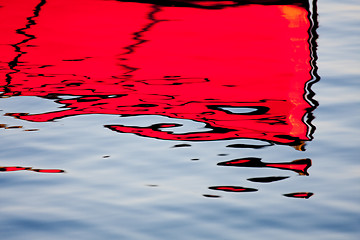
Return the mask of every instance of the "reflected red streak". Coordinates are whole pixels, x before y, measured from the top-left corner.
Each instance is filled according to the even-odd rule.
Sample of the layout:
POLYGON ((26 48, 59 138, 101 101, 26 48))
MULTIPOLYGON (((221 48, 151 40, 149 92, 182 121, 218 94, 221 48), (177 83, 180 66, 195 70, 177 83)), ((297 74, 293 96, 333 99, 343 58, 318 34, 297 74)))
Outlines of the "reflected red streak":
POLYGON ((178 125, 174 124, 162 124, 158 127, 162 128, 166 128, 175 127, 178 125))
POLYGON ((284 164, 278 163, 280 164, 276 164, 270 163, 272 164, 266 164, 267 167, 279 168, 284 169, 294 170, 302 172, 306 172, 304 171, 310 166, 307 164, 284 164))
POLYGON ((246 191, 246 190, 245 188, 241 188, 227 187, 217 187, 213 189, 220 190, 228 191, 237 192, 246 191))
POLYGON ((250 160, 246 159, 241 159, 243 160, 238 160, 226 162, 225 164, 228 165, 233 165, 240 164, 248 162, 250 162, 250 160))
POLYGON ((59 169, 34 169, 30 167, 21 167, 15 166, 7 167, 1 166, 0 168, 0 172, 18 171, 32 171, 44 173, 63 173, 66 171, 59 169))
POLYGON ((8 114, 25 120, 43 122, 65 117, 85 114, 150 115, 159 115, 202 122, 215 130, 210 132, 175 134, 156 129, 116 125, 107 127, 120 132, 133 133, 143 136, 174 140, 212 140, 242 138, 252 138, 288 144, 301 140, 307 141, 309 128, 302 120, 311 106, 304 98, 306 83, 311 80, 310 51, 308 30, 310 26, 307 9, 296 6, 271 6, 251 5, 213 10, 189 8, 156 7, 150 4, 87 0, 72 1, 68 0, 46 1, 29 27, 29 17, 34 15, 34 10, 39 1, 15 0, 5 2, 0 10, 0 51, 5 54, 0 55, 0 90, 6 95, 37 96, 66 95, 83 96, 76 99, 57 101, 67 106, 67 110, 37 114, 8 114), (270 110, 260 115, 233 114, 211 108, 213 106, 252 107, 266 107, 270 110), (140 104, 152 104, 149 108, 140 104), (29 34, 36 38, 30 39, 29 34))
POLYGON ((301 193, 297 194, 294 194, 293 197, 307 197, 308 195, 308 193, 301 193))
POLYGON ((296 198, 303 198, 307 199, 311 197, 313 195, 315 195, 313 193, 309 192, 298 192, 300 193, 296 193, 284 194, 284 196, 296 198))
POLYGON ((32 168, 20 167, 0 167, 0 171, 16 171, 25 170, 29 170, 32 168))
POLYGON ((218 165, 225 166, 246 167, 261 167, 259 168, 267 167, 276 168, 284 170, 291 170, 296 172, 300 174, 301 175, 309 175, 307 171, 307 169, 311 167, 312 164, 311 159, 301 159, 295 160, 291 162, 275 163, 268 163, 262 162, 260 158, 252 158, 248 159, 241 159, 218 163, 218 165))
POLYGON ((32 171, 44 173, 61 173, 65 172, 64 170, 54 169, 32 169, 32 171))
POLYGON ((253 192, 257 191, 257 189, 249 188, 245 188, 237 186, 212 186, 214 187, 209 187, 209 189, 215 190, 219 190, 229 192, 253 192))

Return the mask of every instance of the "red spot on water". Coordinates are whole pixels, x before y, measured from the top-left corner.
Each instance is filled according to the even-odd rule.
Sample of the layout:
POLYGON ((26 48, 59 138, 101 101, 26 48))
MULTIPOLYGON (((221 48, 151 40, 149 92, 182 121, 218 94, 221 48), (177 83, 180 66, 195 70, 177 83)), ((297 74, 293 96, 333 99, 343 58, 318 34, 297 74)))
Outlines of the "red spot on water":
POLYGON ((249 188, 240 187, 236 186, 216 186, 212 187, 209 187, 209 189, 216 190, 218 190, 230 192, 252 192, 257 191, 257 189, 249 188))
POLYGON ((299 193, 294 193, 284 194, 284 196, 296 198, 303 198, 307 199, 311 197, 314 194, 310 192, 297 192, 299 193))
POLYGON ((15 166, 13 167, 0 167, 0 171, 15 171, 28 170, 32 168, 22 167, 15 166))
POLYGON ((218 187, 215 189, 220 190, 228 191, 239 192, 244 191, 247 189, 241 188, 227 187, 218 187))
POLYGON ((300 174, 301 175, 308 175, 308 171, 307 173, 308 168, 312 165, 312 163, 310 159, 300 159, 298 160, 294 160, 293 162, 287 163, 266 163, 267 168, 268 167, 279 168, 279 169, 292 170, 300 174))
POLYGON ((34 169, 30 167, 26 167, 12 166, 1 166, 0 169, 0 173, 2 170, 2 172, 19 171, 31 171, 45 173, 63 173, 66 171, 59 169, 34 169))
POLYGON ((225 165, 233 165, 240 164, 248 162, 250 162, 250 160, 246 159, 241 159, 243 160, 238 160, 226 162, 225 165))
POLYGON ((270 164, 265 164, 269 167, 280 168, 284 169, 295 170, 299 171, 304 172, 305 170, 308 166, 309 165, 303 164, 290 164, 272 163, 270 164))
POLYGON ((311 159, 301 159, 295 160, 291 162, 273 163, 270 163, 262 162, 260 158, 247 158, 243 159, 240 159, 223 162, 218 163, 217 165, 225 166, 244 167, 257 167, 262 168, 266 167, 275 168, 286 170, 291 170, 296 172, 300 174, 301 175, 309 175, 307 171, 311 166, 312 164, 311 159))
POLYGON ((32 169, 32 171, 44 173, 62 173, 66 172, 64 170, 56 169, 32 169))

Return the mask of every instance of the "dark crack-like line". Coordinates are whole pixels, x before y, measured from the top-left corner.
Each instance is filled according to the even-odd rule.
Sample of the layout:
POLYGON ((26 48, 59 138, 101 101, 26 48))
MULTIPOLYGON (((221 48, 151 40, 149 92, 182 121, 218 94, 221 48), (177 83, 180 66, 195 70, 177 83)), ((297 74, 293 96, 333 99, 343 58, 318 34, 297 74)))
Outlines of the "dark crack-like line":
POLYGON ((6 81, 8 85, 10 85, 12 78, 12 74, 19 72, 20 70, 16 69, 19 63, 19 59, 25 54, 28 53, 21 49, 21 45, 26 43, 36 38, 36 36, 31 34, 26 33, 26 30, 30 29, 32 26, 36 25, 36 21, 34 19, 38 17, 40 13, 41 9, 46 2, 46 0, 41 0, 35 7, 33 11, 33 15, 27 18, 27 24, 22 28, 16 29, 16 33, 22 35, 23 35, 27 38, 15 44, 10 45, 14 48, 16 53, 18 53, 14 58, 14 59, 9 62, 8 65, 11 71, 10 72, 6 74, 6 81))
MULTIPOLYGON (((131 38, 136 42, 130 45, 123 48, 127 50, 127 51, 120 56, 124 56, 129 55, 134 53, 136 48, 150 40, 148 40, 143 38, 143 34, 148 31, 155 25, 160 22, 166 20, 160 20, 155 18, 155 14, 161 11, 161 7, 156 5, 152 5, 152 11, 148 13, 147 18, 151 21, 139 31, 133 33, 132 35, 135 37, 131 38)), ((139 69, 140 68, 130 66, 126 64, 119 65, 129 70, 123 75, 127 76, 131 76, 130 74, 135 71, 139 69)), ((121 57, 120 60, 124 61, 129 60, 125 57, 121 57)))

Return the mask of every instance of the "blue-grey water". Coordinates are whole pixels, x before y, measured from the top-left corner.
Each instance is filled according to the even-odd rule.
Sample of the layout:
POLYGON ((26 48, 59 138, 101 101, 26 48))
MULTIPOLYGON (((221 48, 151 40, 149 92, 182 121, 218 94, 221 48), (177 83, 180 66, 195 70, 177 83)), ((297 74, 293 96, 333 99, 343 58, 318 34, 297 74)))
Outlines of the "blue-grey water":
MULTIPOLYGON (((104 125, 115 124, 138 126, 172 122, 169 117, 156 115, 120 117, 114 114, 92 114, 72 116, 45 122, 35 122, 15 118, 7 113, 41 113, 64 110, 53 99, 33 96, 0 97, 0 167, 19 166, 37 169, 62 169, 66 173, 41 173, 29 170, 0 172, 0 238, 6 240, 33 239, 85 239, 89 240, 106 239, 221 239, 227 240, 242 239, 277 239, 356 240, 360 238, 360 129, 359 125, 360 119, 360 2, 353 0, 338 1, 330 0, 318 0, 317 5, 318 18, 316 61, 318 80, 311 87, 318 105, 311 114, 315 117, 310 123, 316 127, 312 139, 305 145, 306 151, 296 151, 291 145, 277 144, 260 148, 255 146, 269 145, 268 141, 260 141, 248 139, 228 139, 213 141, 179 141, 144 137, 130 133, 121 133, 104 128, 104 125), (266 163, 288 163, 298 159, 311 159, 311 167, 307 168, 308 176, 284 169, 251 167, 223 167, 217 163, 256 156, 266 163), (254 192, 235 192, 219 191, 208 188, 216 186, 239 186, 258 190, 254 192), (247 180, 271 176, 288 177, 282 180, 266 183, 247 180), (308 199, 283 196, 285 193, 313 193, 308 199), (233 148, 230 144, 257 145, 250 147, 233 148)), ((199 123, 183 119, 176 122, 184 125, 182 131, 204 127, 199 123)))

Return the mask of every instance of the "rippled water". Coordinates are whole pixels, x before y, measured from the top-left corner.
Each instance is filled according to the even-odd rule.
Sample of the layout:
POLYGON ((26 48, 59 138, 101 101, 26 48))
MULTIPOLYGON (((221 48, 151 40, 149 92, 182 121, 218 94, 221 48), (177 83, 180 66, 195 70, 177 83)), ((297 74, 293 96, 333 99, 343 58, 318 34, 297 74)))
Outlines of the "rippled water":
POLYGON ((360 5, 355 1, 274 1, 200 1, 113 1, 95 0, 65 1, 56 0, 8 1, 0 1, 0 180, 1 188, 0 227, 3 239, 266 239, 358 239, 360 235, 360 212, 359 195, 360 171, 358 143, 360 134, 358 123, 360 119, 359 16, 360 5))

